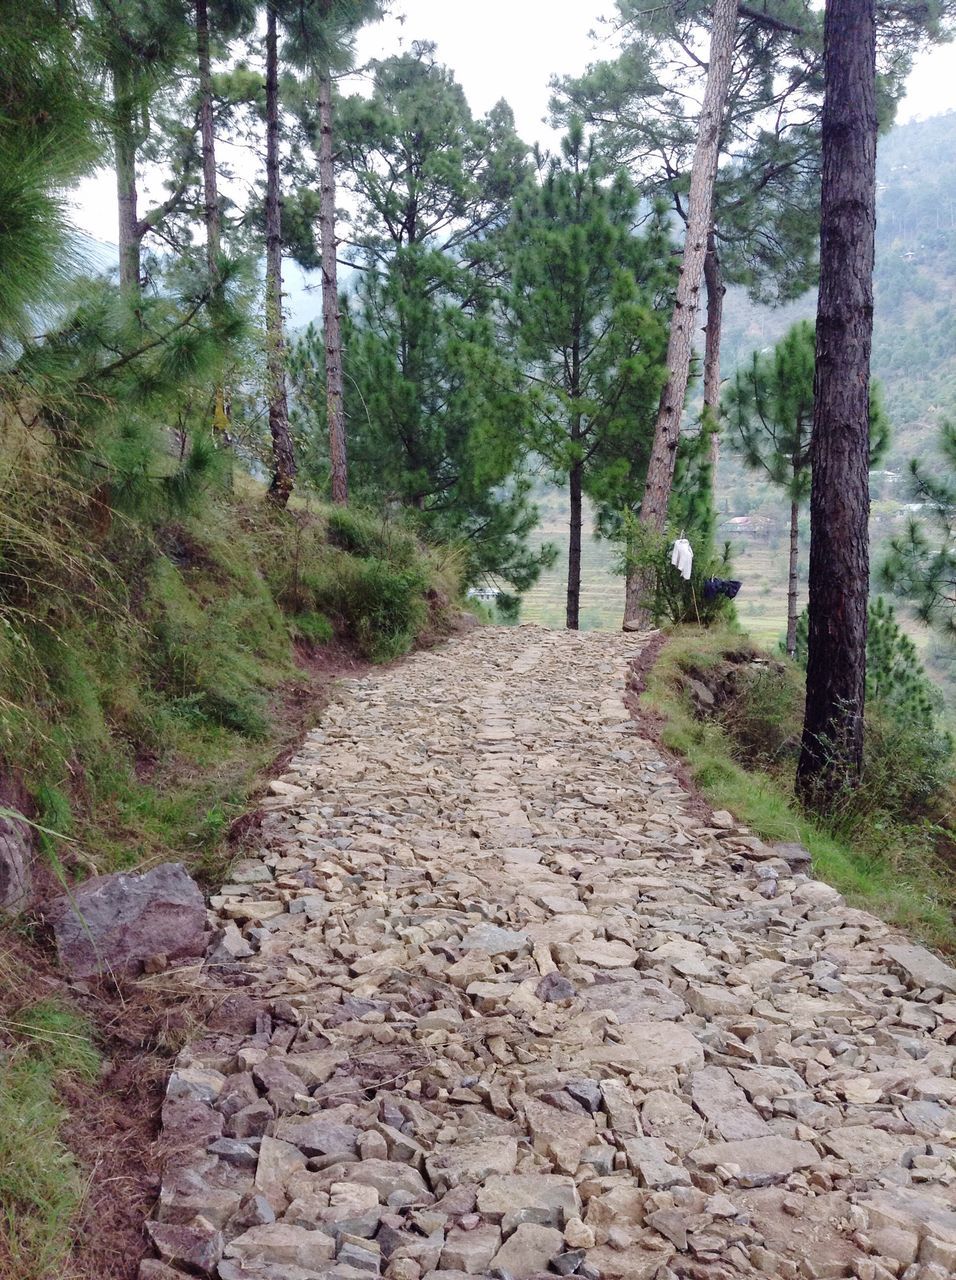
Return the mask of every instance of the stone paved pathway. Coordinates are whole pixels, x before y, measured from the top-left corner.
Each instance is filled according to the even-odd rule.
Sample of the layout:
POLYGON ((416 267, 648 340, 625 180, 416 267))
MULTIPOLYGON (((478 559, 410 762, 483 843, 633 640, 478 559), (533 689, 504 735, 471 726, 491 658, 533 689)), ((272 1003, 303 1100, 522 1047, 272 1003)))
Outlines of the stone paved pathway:
POLYGON ((524 629, 480 630, 392 669, 349 682, 272 790, 258 857, 240 862, 211 907, 221 932, 202 979, 212 988, 240 989, 262 1002, 256 1035, 214 1035, 182 1052, 164 1106, 167 1177, 150 1231, 160 1259, 143 1263, 140 1280, 181 1280, 182 1272, 236 1280, 421 1280, 568 1275, 623 1280, 756 1276, 934 1280, 956 1275, 956 1047, 956 972, 807 876, 800 848, 769 849, 718 813, 709 825, 693 814, 667 763, 628 717, 623 701, 627 668, 643 637, 524 629))

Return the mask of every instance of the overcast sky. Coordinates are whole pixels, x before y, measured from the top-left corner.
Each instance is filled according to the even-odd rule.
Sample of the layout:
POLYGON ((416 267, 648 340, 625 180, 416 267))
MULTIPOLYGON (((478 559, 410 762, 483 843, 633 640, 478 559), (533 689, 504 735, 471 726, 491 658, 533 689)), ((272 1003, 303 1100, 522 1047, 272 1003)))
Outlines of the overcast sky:
MULTIPOLYGON (((542 121, 547 109, 549 78, 554 74, 579 72, 592 58, 602 56, 602 48, 588 36, 597 27, 600 41, 599 18, 613 10, 612 0, 485 0, 479 7, 446 0, 404 0, 395 7, 405 16, 403 22, 393 18, 362 33, 359 54, 361 61, 394 53, 414 40, 434 40, 439 59, 451 67, 464 88, 475 114, 482 114, 503 96, 514 109, 519 134, 528 141, 550 142, 549 132, 542 121)), ((903 122, 956 109, 956 44, 938 48, 922 58, 912 74, 898 118, 903 122)), ((117 231, 113 174, 104 172, 80 185, 74 201, 78 226, 99 239, 115 243, 117 231)))

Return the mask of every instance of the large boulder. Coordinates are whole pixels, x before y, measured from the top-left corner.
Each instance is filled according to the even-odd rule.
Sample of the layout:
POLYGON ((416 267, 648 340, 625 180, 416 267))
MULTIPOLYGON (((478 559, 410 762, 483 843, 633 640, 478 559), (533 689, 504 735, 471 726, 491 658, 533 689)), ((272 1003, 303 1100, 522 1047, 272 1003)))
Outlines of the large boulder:
POLYGON ((203 956, 206 945, 206 909, 200 889, 180 864, 162 864, 142 874, 119 873, 92 878, 69 893, 52 901, 44 910, 45 919, 52 925, 61 966, 74 978, 87 978, 98 974, 135 975, 141 971, 145 962, 162 956, 171 961, 203 956))

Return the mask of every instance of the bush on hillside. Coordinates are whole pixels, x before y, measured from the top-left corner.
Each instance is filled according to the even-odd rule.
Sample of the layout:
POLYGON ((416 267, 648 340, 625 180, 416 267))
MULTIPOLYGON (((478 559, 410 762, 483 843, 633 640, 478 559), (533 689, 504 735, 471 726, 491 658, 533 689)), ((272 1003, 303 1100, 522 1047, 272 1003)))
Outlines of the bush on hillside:
POLYGON ((333 507, 326 512, 325 522, 329 544, 357 556, 382 560, 401 567, 407 567, 414 563, 420 551, 414 536, 386 513, 379 515, 351 508, 333 507))
POLYGON ((800 729, 804 698, 802 682, 797 672, 782 663, 760 663, 736 668, 737 678, 733 687, 733 696, 719 706, 716 717, 732 737, 741 761, 751 767, 772 771, 795 766, 800 744, 800 729))
POLYGON ((308 576, 306 582, 314 607, 334 620, 341 632, 357 644, 364 656, 375 662, 389 661, 407 651, 426 619, 428 610, 425 594, 428 584, 422 564, 405 568, 376 557, 362 558, 339 555, 316 567, 308 576))
MULTIPOLYGON (((270 703, 276 688, 295 674, 293 641, 320 646, 337 635, 373 661, 391 660, 409 649, 435 614, 435 602, 457 596, 455 556, 440 559, 395 525, 355 511, 273 512, 259 497, 247 502, 230 497, 213 482, 164 486, 152 504, 141 494, 120 511, 104 493, 58 474, 40 450, 29 451, 7 476, 7 503, 0 515, 0 770, 16 778, 34 802, 38 822, 60 832, 75 831, 102 867, 134 864, 152 843, 177 850, 219 834, 228 816, 216 802, 203 802, 212 763, 272 733, 270 703), (167 796, 155 771, 169 764, 194 779, 167 796)), ((191 468, 192 480, 213 473, 191 468)))
MULTIPOLYGON (((897 821, 919 821, 935 813, 954 780, 953 738, 942 723, 943 700, 927 675, 912 640, 900 629, 893 608, 880 596, 869 605, 868 620, 866 698, 867 723, 864 750, 864 773, 858 785, 843 795, 836 809, 839 821, 850 828, 865 822, 875 813, 887 814, 897 821)), ((806 610, 798 621, 796 661, 805 671, 808 623, 806 610)))
POLYGON ((736 617, 732 601, 722 594, 708 600, 705 594, 705 582, 712 577, 729 578, 731 571, 729 543, 719 556, 703 550, 695 555, 690 579, 686 581, 671 563, 671 553, 677 533, 672 529, 663 534, 635 520, 628 520, 620 535, 619 571, 624 573, 635 569, 641 576, 648 574, 653 586, 646 604, 655 623, 669 622, 674 625, 696 623, 707 626, 736 617))
MULTIPOLYGON (((873 605, 870 613, 875 622, 871 634, 864 767, 860 781, 842 795, 830 819, 831 827, 846 836, 880 843, 891 828, 929 826, 945 820, 954 774, 953 741, 936 712, 927 716, 928 682, 909 639, 898 630, 890 610, 873 605)), ((730 752, 741 765, 771 774, 790 791, 800 749, 805 692, 803 671, 798 662, 753 660, 758 651, 740 646, 739 637, 728 637, 707 671, 689 658, 681 665, 691 676, 704 679, 717 694, 710 714, 724 730, 730 752)))

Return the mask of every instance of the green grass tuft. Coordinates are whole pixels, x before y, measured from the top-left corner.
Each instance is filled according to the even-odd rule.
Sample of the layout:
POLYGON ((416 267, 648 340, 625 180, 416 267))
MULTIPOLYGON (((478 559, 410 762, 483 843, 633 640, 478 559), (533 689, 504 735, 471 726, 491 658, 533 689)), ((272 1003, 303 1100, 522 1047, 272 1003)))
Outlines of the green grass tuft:
POLYGON ((58 1134, 67 1113, 59 1097, 58 1078, 65 1073, 89 1082, 96 1079, 100 1061, 85 1020, 52 1002, 42 1002, 20 1010, 0 1022, 0 1142, 0 1265, 7 1261, 18 1280, 47 1280, 56 1273, 71 1241, 71 1223, 84 1195, 84 1179, 58 1134))

